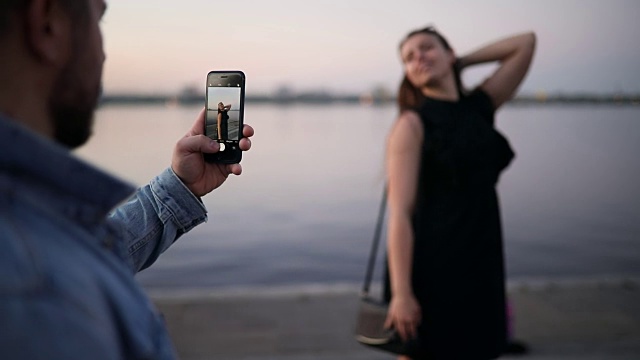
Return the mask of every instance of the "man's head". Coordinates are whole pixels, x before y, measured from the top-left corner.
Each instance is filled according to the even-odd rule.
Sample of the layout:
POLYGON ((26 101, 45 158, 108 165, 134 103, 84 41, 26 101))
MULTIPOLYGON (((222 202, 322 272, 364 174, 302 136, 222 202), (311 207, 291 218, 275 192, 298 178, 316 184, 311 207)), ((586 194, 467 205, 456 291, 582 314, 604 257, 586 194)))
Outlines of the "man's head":
POLYGON ((1 75, 9 81, 0 83, 0 87, 11 86, 31 100, 28 104, 6 101, 12 96, 10 88, 0 89, 0 104, 8 109, 0 108, 0 111, 6 112, 66 146, 73 148, 83 144, 91 134, 93 114, 100 94, 102 70, 104 55, 99 23, 106 7, 104 0, 2 0, 0 7, 0 43, 8 63, 14 64, 16 70, 9 69, 1 75), (40 119, 21 119, 21 114, 39 115, 40 119), (28 111, 27 106, 42 107, 42 111, 28 111))

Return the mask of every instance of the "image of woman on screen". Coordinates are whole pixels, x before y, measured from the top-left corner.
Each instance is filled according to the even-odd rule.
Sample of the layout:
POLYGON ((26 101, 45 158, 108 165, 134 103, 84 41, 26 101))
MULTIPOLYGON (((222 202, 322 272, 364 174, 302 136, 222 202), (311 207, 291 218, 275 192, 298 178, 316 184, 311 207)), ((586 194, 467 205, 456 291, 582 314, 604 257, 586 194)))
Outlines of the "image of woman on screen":
POLYGON ((218 105, 217 126, 218 140, 228 140, 228 123, 229 117, 228 112, 231 108, 231 104, 225 105, 221 102, 219 102, 218 105))

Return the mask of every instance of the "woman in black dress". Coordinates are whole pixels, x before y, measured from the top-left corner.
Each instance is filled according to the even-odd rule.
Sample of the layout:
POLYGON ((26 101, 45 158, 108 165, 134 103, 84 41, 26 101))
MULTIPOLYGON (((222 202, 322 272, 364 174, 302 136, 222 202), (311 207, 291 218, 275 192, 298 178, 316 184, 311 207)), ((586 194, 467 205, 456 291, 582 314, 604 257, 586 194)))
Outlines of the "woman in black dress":
POLYGON ((493 126, 495 111, 513 96, 528 71, 535 49, 535 35, 531 33, 520 34, 497 41, 459 58, 441 34, 430 27, 411 32, 401 43, 400 50, 405 75, 400 87, 398 99, 400 114, 388 136, 386 159, 389 214, 388 237, 388 275, 385 292, 389 305, 387 325, 396 328, 404 339, 418 338, 424 353, 420 358, 437 359, 494 359, 504 351, 506 336, 504 269, 499 205, 495 188, 500 172, 507 167, 514 155, 507 141, 493 126), (460 71, 468 66, 496 61, 499 66, 481 85, 471 91, 464 91, 460 79, 460 71))
POLYGON ((229 117, 228 112, 231 108, 231 104, 225 105, 221 102, 219 102, 218 107, 217 124, 218 140, 228 140, 228 123, 229 117))

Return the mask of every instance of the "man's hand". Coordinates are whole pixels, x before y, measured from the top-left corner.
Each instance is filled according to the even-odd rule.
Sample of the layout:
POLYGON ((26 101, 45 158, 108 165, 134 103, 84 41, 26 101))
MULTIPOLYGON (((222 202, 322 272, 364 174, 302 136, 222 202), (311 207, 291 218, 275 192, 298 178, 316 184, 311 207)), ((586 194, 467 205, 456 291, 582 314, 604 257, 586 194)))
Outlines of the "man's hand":
MULTIPOLYGON (((240 175, 242 171, 241 164, 225 164, 209 163, 204 161, 203 153, 214 153, 219 151, 220 147, 217 141, 211 139, 204 135, 205 108, 199 114, 191 130, 182 138, 177 143, 174 149, 171 168, 194 195, 200 197, 205 195, 220 186, 227 178, 229 174, 240 175)), ((249 138, 254 135, 254 131, 252 127, 248 125, 244 125, 243 130, 243 137, 238 144, 241 150, 246 151, 251 148, 251 142, 249 138)))

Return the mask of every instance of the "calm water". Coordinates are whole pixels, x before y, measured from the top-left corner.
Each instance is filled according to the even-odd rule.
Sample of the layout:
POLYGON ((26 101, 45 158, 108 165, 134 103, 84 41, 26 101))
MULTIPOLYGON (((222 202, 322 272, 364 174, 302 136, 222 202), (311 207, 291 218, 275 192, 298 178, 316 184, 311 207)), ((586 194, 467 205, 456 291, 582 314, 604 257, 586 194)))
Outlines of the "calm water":
MULTIPOLYGON (((385 137, 395 115, 394 107, 363 107, 355 105, 282 107, 249 104, 246 109, 246 121, 256 129, 252 150, 243 157, 244 175, 232 178, 220 189, 203 199, 210 212, 209 221, 183 237, 151 268, 137 275, 145 287, 157 289, 202 286, 216 287, 347 282, 358 282, 362 280, 383 183, 383 154, 385 137)), ((555 106, 505 107, 497 115, 497 126, 509 139, 517 154, 516 160, 502 176, 499 187, 503 218, 508 276, 512 279, 548 277, 640 276, 640 106, 555 106)), ((111 107, 98 110, 95 136, 77 154, 139 186, 168 166, 174 142, 190 128, 199 108, 111 107)))

